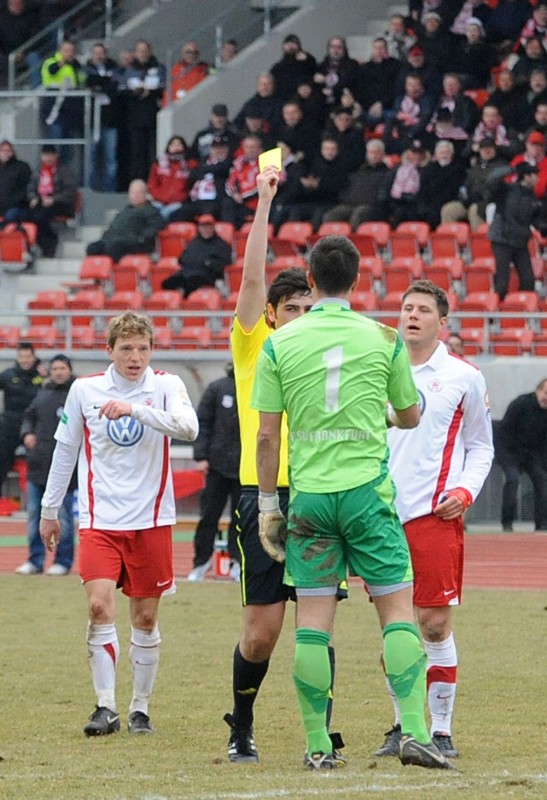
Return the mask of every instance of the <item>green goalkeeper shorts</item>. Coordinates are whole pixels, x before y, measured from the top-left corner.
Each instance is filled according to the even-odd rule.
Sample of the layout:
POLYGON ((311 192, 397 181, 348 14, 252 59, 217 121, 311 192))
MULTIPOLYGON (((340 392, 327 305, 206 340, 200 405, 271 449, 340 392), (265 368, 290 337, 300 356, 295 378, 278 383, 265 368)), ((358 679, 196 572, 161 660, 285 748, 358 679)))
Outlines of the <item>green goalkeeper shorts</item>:
POLYGON ((291 488, 286 553, 286 566, 297 588, 319 588, 338 585, 349 574, 360 576, 369 587, 385 587, 413 581, 412 569, 406 537, 393 503, 395 494, 391 476, 384 471, 377 479, 349 490, 333 493, 320 494, 301 492, 291 488))

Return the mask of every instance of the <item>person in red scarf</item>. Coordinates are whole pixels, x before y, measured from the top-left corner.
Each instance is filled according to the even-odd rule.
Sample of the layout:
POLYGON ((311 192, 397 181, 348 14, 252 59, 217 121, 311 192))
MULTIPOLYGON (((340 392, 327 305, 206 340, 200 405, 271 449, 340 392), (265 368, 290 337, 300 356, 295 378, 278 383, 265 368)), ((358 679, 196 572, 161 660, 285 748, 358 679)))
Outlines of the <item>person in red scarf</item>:
POLYGON ((33 173, 29 185, 29 208, 19 213, 18 220, 33 222, 37 225, 37 242, 42 252, 42 257, 51 258, 55 256, 58 241, 58 237, 51 225, 52 220, 58 216, 72 217, 75 213, 78 188, 76 178, 70 166, 59 161, 59 157, 55 145, 45 144, 41 147, 40 163, 38 169, 33 173))
POLYGON ((222 201, 221 212, 221 220, 232 223, 237 230, 242 226, 248 217, 253 218, 258 202, 258 196, 256 180, 259 171, 258 162, 258 157, 262 150, 262 145, 257 136, 249 135, 241 141, 242 155, 235 159, 229 173, 225 188, 226 196, 222 201))
POLYGON ((190 41, 184 44, 181 49, 181 59, 175 63, 171 71, 171 100, 176 100, 182 98, 191 89, 209 75, 209 65, 205 62, 199 60, 200 52, 196 42, 190 41))
POLYGON ((152 165, 148 179, 148 190, 152 199, 152 203, 159 211, 163 218, 167 220, 173 212, 179 209, 184 202, 188 200, 189 194, 189 179, 190 170, 197 166, 197 161, 187 159, 187 144, 183 137, 174 134, 167 143, 165 153, 152 165))

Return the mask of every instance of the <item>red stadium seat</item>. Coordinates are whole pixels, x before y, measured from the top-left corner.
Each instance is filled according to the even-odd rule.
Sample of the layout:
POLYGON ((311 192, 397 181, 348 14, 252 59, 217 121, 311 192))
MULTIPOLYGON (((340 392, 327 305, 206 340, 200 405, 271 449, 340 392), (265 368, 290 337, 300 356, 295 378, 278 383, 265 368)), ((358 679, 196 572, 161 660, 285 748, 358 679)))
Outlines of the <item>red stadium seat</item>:
POLYGON ((208 349, 211 343, 211 330, 207 327, 200 325, 183 325, 179 333, 173 335, 173 344, 176 349, 208 349))
POLYGON ((62 340, 60 335, 56 328, 52 325, 30 325, 24 334, 24 339, 32 343, 35 348, 52 349, 61 346, 62 340))
POLYGON ((348 236, 359 252, 361 257, 377 257, 379 252, 374 239, 372 236, 368 236, 361 234, 353 233, 348 236))
POLYGON ((111 297, 106 300, 105 307, 107 310, 122 311, 138 311, 142 310, 144 302, 144 296, 142 292, 137 290, 129 291, 121 290, 113 293, 111 297))
POLYGON ((446 291, 455 291, 460 294, 462 290, 463 266, 462 258, 436 258, 429 264, 424 265, 423 270, 423 277, 431 281, 446 291))
POLYGON ((67 347, 72 346, 73 349, 92 349, 98 346, 98 339, 96 331, 92 325, 72 325, 67 332, 67 347))
POLYGON ((351 297, 351 306, 355 311, 370 312, 374 311, 378 309, 378 297, 374 291, 354 291, 351 297))
POLYGON ((156 263, 152 265, 148 278, 151 291, 153 292, 162 290, 162 282, 180 269, 180 266, 176 258, 170 257, 160 258, 156 263))
POLYGON ((465 318, 461 318, 461 328, 473 328, 478 329, 488 324, 488 314, 497 311, 499 302, 497 294, 490 292, 474 292, 467 295, 460 303, 460 311, 480 314, 480 316, 465 318))
POLYGON ((183 327, 186 325, 193 326, 205 326, 211 321, 212 313, 221 309, 221 296, 217 289, 211 288, 201 288, 191 293, 186 299, 182 300, 181 307, 181 314, 184 320, 183 327), (196 311, 209 312, 202 316, 198 315, 188 314, 188 312, 198 312, 196 311))
POLYGON ((288 255, 301 252, 308 248, 310 238, 313 233, 313 227, 310 222, 302 221, 296 221, 294 222, 286 222, 281 225, 276 236, 272 237, 269 244, 274 256, 288 255))
POLYGON ((471 261, 475 261, 479 258, 489 257, 493 258, 493 253, 490 240, 487 237, 486 232, 482 233, 478 231, 471 232, 470 241, 470 255, 471 261))
POLYGON ((132 291, 141 289, 143 282, 147 280, 151 270, 152 262, 149 255, 141 254, 123 256, 113 267, 112 274, 113 292, 124 291, 132 291))
POLYGON ((419 257, 398 257, 393 259, 391 263, 385 263, 383 273, 383 282, 385 287, 386 293, 399 292, 404 292, 410 284, 421 277, 423 269, 423 260, 419 257))
POLYGON ((355 233, 359 235, 368 236, 373 238, 379 251, 383 253, 386 251, 390 237, 391 229, 387 222, 362 222, 356 229, 355 233))
POLYGON ((533 345, 533 331, 520 327, 516 328, 506 328, 499 332, 490 334, 490 341, 492 352, 497 355, 512 356, 517 356, 531 352, 533 345))
POLYGON ((499 311, 504 312, 504 316, 500 320, 501 327, 513 329, 520 328, 530 328, 530 324, 531 320, 511 316, 511 312, 531 313, 536 314, 539 310, 539 297, 535 292, 530 291, 526 292, 509 292, 499 306, 499 311))
POLYGON ((419 221, 407 221, 399 224, 396 229, 395 233, 400 234, 409 234, 414 236, 418 243, 420 250, 424 251, 428 246, 430 234, 430 227, 428 223, 419 221))
POLYGON ((179 291, 161 290, 152 293, 144 302, 143 307, 144 311, 151 317, 153 325, 157 328, 168 326, 175 327, 178 320, 161 314, 155 314, 152 312, 180 312, 182 301, 182 296, 179 291))
MULTIPOLYGON (((67 307, 67 296, 65 292, 61 291, 40 291, 35 298, 27 303, 27 309, 37 311, 54 310, 61 311, 67 307)), ((57 318, 55 316, 43 315, 29 315, 29 323, 32 325, 54 325, 57 318)))
POLYGON ((9 325, 0 325, 0 348, 16 348, 18 343, 21 339, 21 334, 20 330, 17 326, 9 325))
POLYGON ((449 234, 455 237, 461 250, 463 251, 468 247, 470 234, 470 227, 468 223, 460 221, 461 222, 450 222, 440 223, 435 230, 435 233, 444 234, 449 234))
POLYGON ((478 292, 488 292, 493 291, 493 278, 495 271, 495 261, 493 257, 482 257, 484 258, 474 260, 468 264, 464 264, 465 288, 467 294, 478 292))
POLYGON ((94 312, 103 310, 105 308, 106 298, 105 292, 101 289, 84 289, 76 294, 75 296, 69 299, 67 307, 71 314, 71 324, 74 326, 88 326, 92 324, 95 318, 94 312), (82 315, 73 313, 80 310, 88 310, 87 314, 82 315))
POLYGON ((230 293, 239 291, 241 284, 243 273, 242 265, 239 263, 234 263, 225 268, 224 273, 224 279, 228 286, 230 291, 230 293))
POLYGON ((450 233, 441 233, 435 230, 430 237, 430 246, 432 259, 443 258, 457 258, 461 256, 461 250, 456 236, 450 233))
POLYGON ((178 258, 182 253, 187 242, 197 235, 197 225, 193 222, 174 222, 168 224, 165 228, 160 231, 158 235, 159 252, 161 258, 168 257, 178 258))
POLYGON ((215 224, 215 231, 219 237, 223 239, 231 246, 233 246, 234 240, 235 229, 233 224, 229 222, 217 221, 215 224))
POLYGON ((403 291, 394 291, 387 294, 378 302, 378 310, 385 312, 395 312, 388 316, 380 316, 378 320, 384 324, 397 328, 398 328, 401 309, 403 291))

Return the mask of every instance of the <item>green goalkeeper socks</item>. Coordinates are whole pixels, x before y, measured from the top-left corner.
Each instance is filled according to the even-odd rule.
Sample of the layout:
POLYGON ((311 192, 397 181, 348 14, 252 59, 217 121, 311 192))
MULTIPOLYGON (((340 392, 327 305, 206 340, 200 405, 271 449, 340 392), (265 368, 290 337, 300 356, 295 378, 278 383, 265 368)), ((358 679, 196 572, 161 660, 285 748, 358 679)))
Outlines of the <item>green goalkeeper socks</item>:
POLYGON ((325 632, 299 627, 296 631, 296 644, 293 673, 294 681, 306 736, 306 752, 310 754, 318 752, 332 754, 332 744, 326 728, 326 714, 331 682, 331 671, 329 662, 328 647, 330 635, 325 632))
POLYGON ((400 622, 387 625, 383 630, 384 644, 384 659, 386 675, 397 698, 401 714, 401 727, 403 734, 410 734, 419 742, 425 744, 431 741, 426 724, 424 710, 426 694, 426 657, 417 628, 414 624, 400 622))

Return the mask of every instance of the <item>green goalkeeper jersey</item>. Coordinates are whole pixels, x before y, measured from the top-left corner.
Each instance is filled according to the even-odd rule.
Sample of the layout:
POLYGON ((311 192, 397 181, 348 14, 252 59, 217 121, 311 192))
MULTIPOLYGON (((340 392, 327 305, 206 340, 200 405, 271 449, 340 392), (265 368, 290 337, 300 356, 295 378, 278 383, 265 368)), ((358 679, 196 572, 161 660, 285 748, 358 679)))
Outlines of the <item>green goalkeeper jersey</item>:
POLYGON ((314 493, 339 492, 367 483, 378 476, 387 458, 386 429, 386 405, 388 401, 397 409, 406 409, 419 401, 411 372, 407 350, 396 330, 352 311, 346 301, 329 299, 317 303, 310 312, 273 333, 265 342, 259 359, 252 401, 252 407, 264 412, 287 412, 289 431, 289 466, 290 484, 293 489, 314 493))

